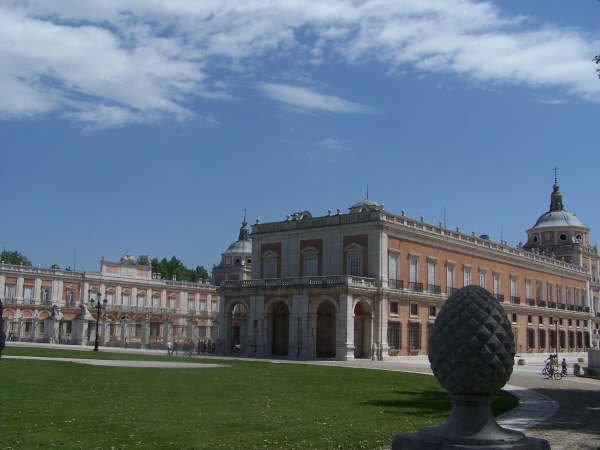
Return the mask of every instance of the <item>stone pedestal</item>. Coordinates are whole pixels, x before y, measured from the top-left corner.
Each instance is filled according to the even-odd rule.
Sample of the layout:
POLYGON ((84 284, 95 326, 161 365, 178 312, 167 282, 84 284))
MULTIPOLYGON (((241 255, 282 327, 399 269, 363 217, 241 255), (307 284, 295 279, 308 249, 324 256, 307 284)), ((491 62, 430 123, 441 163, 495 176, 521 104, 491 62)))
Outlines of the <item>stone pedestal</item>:
POLYGON ((453 406, 449 417, 443 425, 423 428, 416 433, 394 436, 392 443, 392 450, 443 449, 515 449, 550 450, 549 443, 545 440, 526 437, 523 433, 499 427, 493 416, 490 406, 496 392, 505 385, 512 372, 515 352, 514 336, 505 312, 500 303, 486 290, 478 286, 468 286, 459 290, 448 299, 442 308, 431 331, 429 355, 432 371, 442 386, 449 391, 453 406))
POLYGON ((407 450, 470 449, 516 449, 551 450, 547 441, 535 438, 529 438, 520 432, 503 428, 498 425, 493 416, 489 406, 495 397, 484 395, 452 395, 453 407, 450 415, 446 422, 438 426, 422 428, 418 433, 395 436, 392 442, 392 450, 407 450))

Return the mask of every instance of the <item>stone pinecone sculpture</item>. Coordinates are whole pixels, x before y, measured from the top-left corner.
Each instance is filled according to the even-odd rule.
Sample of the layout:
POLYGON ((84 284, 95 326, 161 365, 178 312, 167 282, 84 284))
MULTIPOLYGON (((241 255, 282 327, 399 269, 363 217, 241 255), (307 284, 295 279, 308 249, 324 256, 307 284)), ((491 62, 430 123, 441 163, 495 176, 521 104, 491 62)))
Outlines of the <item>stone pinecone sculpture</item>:
POLYGON ((486 290, 478 286, 468 286, 459 290, 448 299, 440 311, 432 330, 430 340, 429 358, 434 375, 451 394, 462 395, 493 395, 507 382, 512 373, 515 351, 514 336, 505 312, 499 302, 486 290))

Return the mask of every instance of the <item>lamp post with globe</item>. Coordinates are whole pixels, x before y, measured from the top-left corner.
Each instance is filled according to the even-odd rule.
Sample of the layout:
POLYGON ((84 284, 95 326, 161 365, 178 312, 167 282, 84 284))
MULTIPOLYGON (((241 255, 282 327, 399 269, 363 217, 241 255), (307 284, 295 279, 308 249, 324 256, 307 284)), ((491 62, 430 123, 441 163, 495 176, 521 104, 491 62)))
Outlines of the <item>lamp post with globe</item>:
POLYGON ((106 297, 101 303, 100 298, 100 294, 96 302, 92 297, 90 300, 91 307, 96 309, 97 314, 96 319, 95 336, 95 340, 94 347, 93 351, 99 351, 99 337, 98 333, 99 329, 99 325, 101 310, 105 308, 107 303, 106 297))

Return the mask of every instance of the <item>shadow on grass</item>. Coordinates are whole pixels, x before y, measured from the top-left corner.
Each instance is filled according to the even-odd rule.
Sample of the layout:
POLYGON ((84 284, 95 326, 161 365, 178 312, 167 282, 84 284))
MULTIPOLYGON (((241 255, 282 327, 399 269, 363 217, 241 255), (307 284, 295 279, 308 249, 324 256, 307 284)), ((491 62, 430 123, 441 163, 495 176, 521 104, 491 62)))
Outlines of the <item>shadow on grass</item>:
POLYGON ((411 391, 403 390, 396 390, 391 393, 400 397, 396 399, 371 400, 363 402, 363 404, 383 408, 390 409, 392 413, 400 415, 439 415, 450 412, 451 404, 445 392, 437 390, 415 390, 411 391))
MULTIPOLYGON (((401 398, 390 400, 373 400, 362 402, 366 405, 390 409, 393 414, 404 415, 446 415, 450 412, 452 405, 447 392, 432 389, 430 390, 415 390, 411 391, 403 390, 396 390, 392 392, 401 398)), ((518 399, 512 395, 504 391, 500 391, 491 406, 493 414, 496 416, 501 414, 514 408, 518 405, 518 399)))

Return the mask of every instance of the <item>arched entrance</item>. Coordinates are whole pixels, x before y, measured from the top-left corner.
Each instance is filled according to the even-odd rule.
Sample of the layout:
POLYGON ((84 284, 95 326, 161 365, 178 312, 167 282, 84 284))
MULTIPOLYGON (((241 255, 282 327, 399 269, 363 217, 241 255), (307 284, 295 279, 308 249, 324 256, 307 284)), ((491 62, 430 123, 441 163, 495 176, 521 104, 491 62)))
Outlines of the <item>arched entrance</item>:
POLYGON ((245 346, 247 310, 246 305, 242 303, 234 303, 231 308, 231 312, 228 318, 231 324, 228 328, 228 340, 227 338, 228 345, 226 351, 233 353, 243 353, 246 351, 245 346))
POLYGON ((289 311, 287 305, 283 302, 279 301, 272 306, 271 317, 272 324, 271 349, 272 354, 276 356, 287 356, 289 349, 289 311))
POLYGON ((371 358, 372 327, 371 308, 365 301, 359 301, 354 308, 354 336, 355 358, 371 358))
POLYGON ((320 304, 317 310, 316 353, 317 357, 324 358, 330 358, 335 357, 336 351, 336 313, 334 305, 330 301, 325 301, 320 304))

